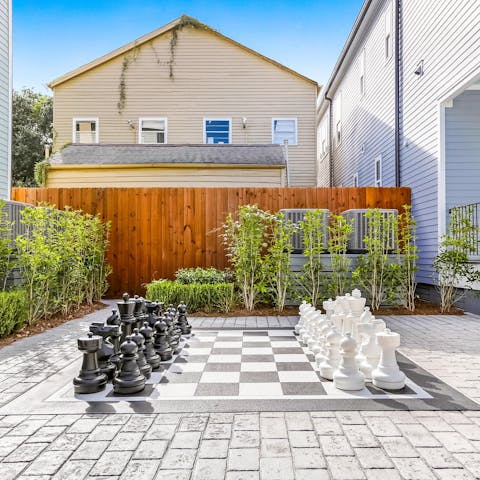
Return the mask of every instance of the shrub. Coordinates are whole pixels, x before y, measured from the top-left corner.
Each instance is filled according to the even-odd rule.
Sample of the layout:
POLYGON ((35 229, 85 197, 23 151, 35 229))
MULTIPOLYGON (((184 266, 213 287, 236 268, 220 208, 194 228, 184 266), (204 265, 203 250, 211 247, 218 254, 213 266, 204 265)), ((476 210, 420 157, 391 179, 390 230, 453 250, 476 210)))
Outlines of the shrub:
POLYGON ((5 290, 8 276, 13 266, 12 256, 14 251, 12 244, 12 223, 9 219, 5 207, 5 201, 0 200, 0 290, 5 290))
POLYGON ((329 296, 334 298, 343 295, 350 289, 351 283, 350 271, 351 261, 347 255, 348 241, 353 231, 353 221, 349 222, 342 215, 332 215, 329 227, 329 238, 328 242, 331 261, 331 265, 332 271, 330 275, 327 290, 329 296))
POLYGON ((28 319, 27 296, 25 290, 14 290, 8 291, 0 292, 0 337, 7 335, 22 327, 26 324, 28 319))
POLYGON ((235 298, 234 283, 200 284, 184 284, 176 281, 166 280, 157 280, 147 285, 146 298, 152 300, 159 300, 168 304, 172 304, 176 305, 182 301, 186 303, 189 312, 193 312, 201 310, 206 311, 216 311, 227 312, 235 305, 235 298))
POLYGON ((205 268, 197 267, 195 268, 183 268, 178 270, 175 275, 177 282, 185 284, 209 284, 226 283, 228 274, 213 267, 205 268))

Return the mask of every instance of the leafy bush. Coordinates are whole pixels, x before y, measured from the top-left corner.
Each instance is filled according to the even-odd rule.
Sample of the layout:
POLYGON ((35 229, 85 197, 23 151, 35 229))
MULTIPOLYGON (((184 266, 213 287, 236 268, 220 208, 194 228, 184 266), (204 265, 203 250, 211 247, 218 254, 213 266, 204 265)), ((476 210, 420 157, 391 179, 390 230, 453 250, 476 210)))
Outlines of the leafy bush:
POLYGON ((210 284, 225 283, 228 277, 228 273, 217 269, 213 267, 205 268, 197 267, 195 268, 183 268, 178 270, 175 275, 177 282, 185 284, 210 284))
POLYGON ((5 290, 8 276, 13 266, 12 256, 14 251, 12 244, 12 223, 9 219, 5 207, 5 201, 0 200, 0 290, 5 290))
POLYGON ((343 295, 350 289, 351 283, 350 271, 351 261, 347 254, 348 241, 353 231, 353 221, 349 222, 342 215, 332 215, 329 227, 329 238, 328 242, 331 261, 331 265, 332 271, 330 275, 327 290, 330 297, 334 297, 343 295))
POLYGON ((24 286, 27 293, 29 312, 29 322, 33 322, 40 318, 49 316, 57 312, 67 313, 85 301, 89 303, 100 299, 108 287, 107 278, 111 270, 105 259, 105 253, 108 246, 109 224, 103 224, 98 217, 67 209, 61 212, 48 204, 36 208, 28 207, 22 211, 22 222, 25 226, 26 231, 16 239, 19 262, 25 282, 24 286))
POLYGON ((27 296, 25 290, 13 290, 11 291, 4 291, 0 292, 0 337, 3 336, 8 335, 26 324, 28 319, 27 312, 28 311, 27 304, 27 296))
POLYGON ((172 304, 176 305, 182 301, 186 303, 189 312, 193 312, 201 310, 206 311, 216 311, 227 312, 231 310, 235 303, 235 292, 233 283, 199 284, 184 284, 176 281, 166 280, 157 280, 147 285, 146 298, 152 300, 159 300, 168 304, 172 304))

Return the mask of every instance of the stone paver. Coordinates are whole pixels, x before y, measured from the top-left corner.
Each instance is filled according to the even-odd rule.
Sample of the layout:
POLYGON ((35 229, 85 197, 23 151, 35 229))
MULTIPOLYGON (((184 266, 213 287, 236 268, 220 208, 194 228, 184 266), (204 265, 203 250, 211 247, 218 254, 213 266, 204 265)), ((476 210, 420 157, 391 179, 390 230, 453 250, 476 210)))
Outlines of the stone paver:
MULTIPOLYGON (((30 415, 26 412, 0 417, 0 463, 1 480, 19 479, 88 480, 160 479, 179 480, 321 480, 325 479, 352 480, 408 479, 466 480, 480 477, 480 412, 394 411, 313 412, 236 412, 136 414, 30 415)), ((466 315, 461 317, 391 317, 386 319, 390 327, 402 335, 402 352, 424 368, 472 398, 480 401, 480 341, 476 340, 480 329, 480 316, 466 315)), ((0 350, 0 402, 8 402, 24 390, 39 383, 79 357, 74 341, 92 320, 104 320, 105 312, 98 312, 88 318, 73 321, 34 337, 24 339, 0 350), (49 352, 50 343, 55 345, 53 353, 49 352)), ((198 328, 259 326, 265 328, 273 326, 288 328, 296 322, 296 317, 267 317, 260 319, 191 319, 198 328)))

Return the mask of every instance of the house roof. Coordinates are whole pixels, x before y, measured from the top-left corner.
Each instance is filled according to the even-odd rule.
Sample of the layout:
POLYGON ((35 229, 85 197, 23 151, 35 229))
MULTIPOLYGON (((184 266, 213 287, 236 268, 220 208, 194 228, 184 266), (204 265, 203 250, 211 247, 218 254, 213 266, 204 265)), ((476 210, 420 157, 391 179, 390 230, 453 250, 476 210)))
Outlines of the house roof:
POLYGON ((281 145, 272 144, 264 145, 238 145, 170 144, 163 145, 123 144, 72 144, 53 155, 50 162, 53 165, 113 165, 178 164, 219 165, 248 165, 271 166, 282 166, 286 165, 284 149, 281 145))
POLYGON ((176 27, 183 24, 194 24, 211 33, 262 59, 285 71, 298 77, 314 85, 319 89, 319 86, 317 82, 293 70, 270 58, 265 56, 226 36, 193 18, 183 14, 182 16, 163 26, 149 33, 144 35, 133 41, 106 54, 57 78, 51 81, 48 85, 51 89, 62 83, 88 71, 125 53, 155 38, 171 31, 176 27))

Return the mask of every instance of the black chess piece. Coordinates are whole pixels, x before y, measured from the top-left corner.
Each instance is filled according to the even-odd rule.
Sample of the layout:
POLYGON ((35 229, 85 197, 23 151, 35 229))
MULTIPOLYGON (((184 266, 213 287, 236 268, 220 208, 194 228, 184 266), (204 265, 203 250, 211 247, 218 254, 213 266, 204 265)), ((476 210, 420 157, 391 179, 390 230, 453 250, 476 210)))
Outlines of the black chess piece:
POLYGON ((99 367, 101 372, 107 375, 108 379, 112 380, 116 371, 116 365, 109 360, 114 354, 115 349, 113 344, 109 341, 112 334, 119 333, 119 325, 105 325, 102 323, 93 322, 88 329, 95 335, 102 337, 102 346, 97 352, 97 356, 99 367))
POLYGON ((112 314, 107 318, 106 323, 108 325, 121 325, 120 318, 120 317, 118 314, 117 310, 112 310, 112 314))
POLYGON ((121 345, 121 364, 120 369, 113 381, 113 388, 115 393, 123 395, 133 394, 142 391, 145 387, 146 378, 140 371, 137 362, 138 357, 137 353, 138 349, 137 344, 132 340, 131 336, 127 336, 125 340, 121 345))
POLYGON ((135 301, 131 300, 127 292, 123 294, 123 301, 117 302, 118 310, 120 313, 120 318, 122 329, 122 340, 124 340, 127 336, 131 336, 132 332, 133 325, 135 322, 135 318, 133 314, 135 307, 135 301))
POLYGON ((120 345, 122 334, 120 327, 117 324, 117 329, 111 331, 110 336, 110 340, 113 346, 113 353, 109 360, 116 367, 116 371, 118 371, 120 367, 120 345))
POLYGON ((144 326, 140 330, 140 334, 144 337, 145 341, 145 350, 144 352, 146 360, 151 366, 154 371, 159 368, 161 362, 161 358, 155 351, 153 343, 153 329, 149 326, 148 322, 144 322, 144 326))
POLYGON ((155 324, 154 344, 154 348, 156 352, 160 357, 162 361, 167 361, 172 358, 173 350, 169 342, 167 334, 167 326, 161 317, 155 324))
POLYGON ((171 314, 167 312, 160 320, 161 320, 165 323, 167 327, 166 332, 167 340, 173 353, 178 350, 180 341, 180 336, 175 331, 173 321, 171 314))
POLYGON ((132 340, 136 343, 138 348, 137 355, 138 356, 137 363, 141 373, 148 379, 151 377, 152 370, 152 366, 146 361, 145 353, 145 339, 143 335, 139 333, 139 329, 135 328, 132 336, 132 340))
POLYGON ((180 327, 182 334, 185 335, 191 334, 191 330, 192 328, 188 321, 188 320, 186 315, 187 311, 186 303, 182 302, 178 305, 177 309, 178 313, 178 318, 177 322, 179 327, 180 327))
POLYGON ((157 309, 157 304, 153 302, 147 302, 146 304, 147 316, 148 314, 147 320, 149 324, 149 326, 153 329, 155 324, 158 320, 159 318, 155 312, 157 309))
POLYGON ((159 317, 163 316, 163 315, 165 311, 165 303, 163 302, 158 302, 157 300, 157 314, 159 317))
POLYGON ((135 322, 133 326, 135 328, 136 328, 140 329, 146 319, 145 312, 145 300, 141 297, 137 295, 134 296, 135 305, 134 312, 135 322))
POLYGON ((98 336, 94 336, 92 332, 88 332, 86 337, 82 337, 77 340, 78 348, 83 354, 82 366, 78 376, 74 378, 73 382, 74 386, 74 390, 76 394, 89 394, 98 392, 106 388, 107 376, 100 371, 97 358, 97 353, 100 349, 102 345, 102 337, 98 336))

